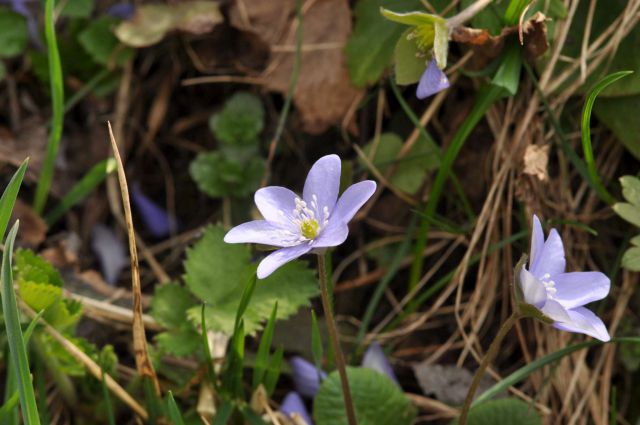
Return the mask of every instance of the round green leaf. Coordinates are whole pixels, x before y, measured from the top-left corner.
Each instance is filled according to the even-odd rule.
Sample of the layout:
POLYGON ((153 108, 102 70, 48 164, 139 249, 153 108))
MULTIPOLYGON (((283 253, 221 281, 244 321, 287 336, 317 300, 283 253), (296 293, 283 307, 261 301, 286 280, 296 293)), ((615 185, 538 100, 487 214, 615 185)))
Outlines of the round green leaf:
MULTIPOLYGON (((410 401, 395 383, 384 375, 371 369, 348 367, 347 372, 358 423, 360 425, 408 425, 413 422, 416 412, 410 401)), ((314 402, 314 416, 317 425, 347 425, 348 421, 346 415, 340 381, 338 372, 334 370, 322 384, 314 402)))
MULTIPOLYGON (((467 420, 467 425, 540 425, 541 421, 540 417, 535 409, 528 404, 518 399, 512 398, 506 398, 490 401, 480 404, 470 410, 467 420)), ((458 421, 454 420, 450 425, 457 425, 458 421)))
POLYGON ((0 10, 0 34, 0 57, 13 57, 22 53, 26 46, 28 41, 28 31, 26 19, 21 15, 12 11, 6 10, 0 10))
POLYGON ((413 30, 408 28, 397 41, 394 52, 395 72, 396 83, 400 85, 406 85, 418 82, 425 70, 427 65, 428 58, 425 57, 425 53, 420 50, 414 40, 409 37, 413 30))

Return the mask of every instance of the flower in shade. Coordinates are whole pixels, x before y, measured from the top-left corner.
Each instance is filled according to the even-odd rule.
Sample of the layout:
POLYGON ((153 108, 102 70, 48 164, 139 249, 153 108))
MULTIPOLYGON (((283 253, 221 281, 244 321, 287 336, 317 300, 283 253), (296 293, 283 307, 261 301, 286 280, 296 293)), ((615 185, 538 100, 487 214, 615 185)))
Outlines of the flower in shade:
POLYGON ((362 360, 362 366, 368 368, 375 370, 387 376, 397 384, 399 384, 396 376, 382 348, 379 343, 373 342, 369 347, 365 353, 362 360))
POLYGON ((292 418, 296 415, 303 420, 306 424, 310 425, 314 424, 306 407, 304 402, 300 396, 297 392, 289 392, 285 397, 282 403, 280 408, 280 412, 292 418))
POLYGON ((154 237, 159 238, 164 238, 170 234, 172 227, 176 229, 177 225, 175 218, 148 197, 135 185, 134 186, 131 192, 131 197, 145 225, 145 226, 154 237))
POLYGON ((519 273, 520 302, 525 304, 519 309, 530 316, 528 305, 533 307, 542 315, 541 319, 551 323, 556 328, 567 331, 586 334, 603 341, 611 340, 603 321, 583 305, 602 299, 610 292, 610 279, 601 272, 565 272, 566 263, 562 240, 555 229, 551 230, 546 242, 541 224, 538 218, 534 214, 530 257, 528 270, 523 266, 519 273))
POLYGON ((305 182, 302 198, 287 188, 276 186, 265 187, 256 192, 254 198, 257 207, 264 219, 244 223, 233 228, 226 234, 224 240, 228 243, 255 243, 273 246, 280 248, 261 261, 257 270, 257 276, 262 280, 284 264, 312 251, 319 252, 326 248, 340 245, 346 240, 348 233, 348 223, 375 191, 376 183, 368 180, 349 186, 338 200, 341 169, 341 161, 337 155, 328 155, 319 159, 311 168, 305 182))
POLYGON ((307 398, 313 398, 318 391, 321 383, 321 380, 326 378, 327 374, 322 371, 317 369, 316 366, 299 356, 294 356, 289 361, 291 368, 294 387, 298 393, 307 398))
POLYGON ((426 69, 422 75, 419 81, 416 93, 416 96, 420 99, 424 99, 450 87, 449 81, 446 75, 438 66, 434 58, 429 63, 426 69))

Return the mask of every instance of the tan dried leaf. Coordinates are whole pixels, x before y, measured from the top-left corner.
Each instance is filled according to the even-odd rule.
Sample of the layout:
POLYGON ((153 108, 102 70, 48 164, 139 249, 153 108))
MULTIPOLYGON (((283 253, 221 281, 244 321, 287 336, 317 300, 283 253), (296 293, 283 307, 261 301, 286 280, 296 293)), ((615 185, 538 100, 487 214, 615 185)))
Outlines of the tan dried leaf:
POLYGON ((549 178, 547 171, 549 152, 549 145, 545 145, 541 146, 537 145, 530 145, 526 148, 523 160, 524 160, 524 168, 523 173, 534 177, 543 182, 547 181, 549 178))

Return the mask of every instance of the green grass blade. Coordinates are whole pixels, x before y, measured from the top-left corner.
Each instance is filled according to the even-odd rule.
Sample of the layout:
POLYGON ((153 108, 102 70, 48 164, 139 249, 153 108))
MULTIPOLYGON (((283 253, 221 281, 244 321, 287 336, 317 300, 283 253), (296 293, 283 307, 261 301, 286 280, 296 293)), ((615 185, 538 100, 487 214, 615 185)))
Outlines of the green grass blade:
POLYGON ((182 416, 175 400, 171 391, 169 390, 167 399, 169 419, 173 425, 184 425, 184 422, 182 416))
POLYGON ((22 183, 29 159, 27 157, 23 162, 16 172, 15 172, 0 198, 0 239, 3 239, 6 231, 21 184, 22 183))
POLYGON ((211 384, 213 388, 217 388, 217 383, 213 366, 213 360, 210 349, 209 345, 205 315, 205 304, 203 304, 201 311, 201 319, 202 339, 203 349, 205 360, 207 367, 207 375, 211 384))
POLYGON ((254 390, 264 381, 265 373, 269 363, 270 349, 272 342, 275 324, 277 316, 278 303, 276 302, 274 305, 272 312, 264 331, 261 337, 253 369, 253 379, 252 386, 254 390))
POLYGON ((48 213, 44 218, 46 223, 49 227, 56 223, 68 210, 82 200, 94 190, 96 186, 103 182, 107 176, 116 170, 116 161, 112 158, 108 158, 95 165, 79 182, 75 184, 72 188, 62 199, 55 208, 48 213))
POLYGON ((12 414, 14 408, 18 405, 19 401, 19 391, 14 391, 13 393, 7 400, 0 409, 0 421, 5 421, 11 413, 12 414))
POLYGON ((273 393, 278 382, 281 372, 284 353, 284 346, 279 346, 271 357, 266 373, 265 372, 264 384, 266 391, 269 396, 273 393))
POLYGON ((102 386, 103 399, 107 416, 108 424, 111 425, 116 425, 112 402, 111 401, 110 392, 108 388, 106 383, 104 370, 102 371, 101 388, 102 386))
MULTIPOLYGON (((575 344, 535 360, 514 372, 497 383, 476 398, 472 405, 476 405, 488 400, 504 391, 527 377, 535 371, 543 367, 560 359, 565 356, 582 349, 604 344, 602 341, 592 340, 586 342, 575 344)), ((611 339, 610 343, 631 343, 640 344, 640 337, 619 337, 611 339)))
POLYGON ((13 247, 19 225, 17 221, 10 231, 5 242, 5 249, 3 253, 1 272, 1 282, 2 304, 9 347, 11 358, 16 367, 17 380, 24 422, 31 425, 39 425, 40 421, 31 378, 25 344, 20 324, 19 314, 13 286, 12 265, 12 259, 13 247))
POLYGON ((256 284, 257 280, 257 276, 254 272, 246 285, 244 289, 236 312, 235 323, 234 328, 237 328, 251 300, 256 284))
POLYGON ((231 402, 227 400, 222 403, 215 415, 212 425, 227 425, 228 422, 234 410, 234 406, 231 402))
POLYGON ((53 175, 55 162, 59 148, 63 125, 64 109, 64 91, 62 69, 55 31, 54 18, 54 0, 46 0, 45 5, 45 35, 48 53, 49 73, 51 84, 52 109, 53 113, 51 129, 49 135, 46 154, 36 188, 34 203, 34 209, 38 214, 42 214, 49 192, 53 175))
POLYGON ((582 116, 581 127, 582 143, 585 161, 587 166, 591 184, 603 201, 610 205, 615 204, 615 199, 605 188, 598 174, 592 149, 590 123, 593 106, 598 95, 604 89, 618 80, 633 73, 633 71, 620 71, 609 75, 605 77, 596 84, 590 92, 583 109, 582 116))

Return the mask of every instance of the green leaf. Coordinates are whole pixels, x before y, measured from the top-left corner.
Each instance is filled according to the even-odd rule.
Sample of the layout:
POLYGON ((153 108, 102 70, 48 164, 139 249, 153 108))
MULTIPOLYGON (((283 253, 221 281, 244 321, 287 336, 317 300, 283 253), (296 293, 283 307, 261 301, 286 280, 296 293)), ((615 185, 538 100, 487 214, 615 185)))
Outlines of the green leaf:
POLYGON ((197 351, 201 346, 200 335, 189 322, 187 325, 182 327, 157 334, 154 338, 157 344, 158 350, 162 353, 164 353, 178 357, 185 357, 190 355, 197 351))
POLYGON ((640 227, 640 208, 629 203, 617 203, 613 205, 613 209, 620 217, 638 227, 640 227))
POLYGON ((159 42, 171 30, 183 30, 198 34, 203 32, 207 32, 216 25, 224 21, 219 9, 219 4, 214 1, 201 0, 199 1, 188 1, 170 4, 146 4, 137 7, 135 14, 130 20, 123 22, 115 28, 115 33, 118 39, 129 46, 137 48, 150 46, 159 42))
POLYGON ((435 36, 433 46, 434 54, 437 64, 440 69, 444 69, 447 65, 448 49, 448 45, 449 31, 447 26, 444 20, 435 23, 434 27, 435 31, 435 36))
POLYGON ((500 66, 492 80, 493 85, 504 88, 508 94, 512 96, 516 94, 518 89, 522 67, 522 58, 520 46, 514 42, 512 42, 506 47, 500 66))
POLYGON ((169 390, 167 400, 169 416, 170 420, 173 425, 184 425, 184 422, 182 416, 175 400, 171 391, 169 390))
POLYGON ((347 64, 351 81, 359 87, 374 83, 380 78, 385 69, 391 62, 396 42, 406 28, 384 18, 380 13, 380 7, 391 7, 397 11, 407 11, 421 7, 420 0, 358 0, 354 11, 355 21, 355 26, 346 47, 347 64))
POLYGON ((402 85, 412 84, 418 82, 426 68, 428 60, 423 52, 421 52, 416 43, 410 36, 413 30, 408 29, 399 37, 394 50, 395 78, 397 84, 402 85))
MULTIPOLYGON (((371 369, 347 367, 347 372, 357 420, 359 425, 410 425, 417 414, 410 401, 393 381, 384 375, 371 369)), ((316 396, 314 403, 314 416, 317 425, 348 425, 344 404, 340 380, 338 372, 334 371, 323 382, 316 396)))
POLYGON ((94 6, 94 0, 61 0, 55 2, 57 3, 65 1, 65 5, 61 12, 61 16, 79 18, 85 18, 90 16, 94 6))
POLYGON ((620 180, 622 188, 622 193, 625 199, 630 203, 640 208, 640 179, 634 176, 622 176, 620 180))
POLYGON ((636 235, 635 237, 631 238, 630 243, 635 246, 640 246, 640 235, 636 235))
POLYGON ((253 376, 252 387, 254 392, 260 384, 264 382, 265 371, 266 371, 269 361, 271 344, 272 342, 275 323, 277 316, 277 301, 274 305, 272 313, 261 337, 253 368, 253 376))
POLYGON ((203 192, 214 198, 227 196, 244 197, 251 195, 259 186, 262 175, 265 165, 264 159, 257 157, 253 157, 245 164, 227 160, 225 156, 220 152, 200 153, 190 164, 189 171, 192 178, 196 183, 199 189, 203 192))
POLYGON ((154 295, 151 301, 151 309, 150 314, 159 324, 167 328, 180 328, 185 322, 187 309, 195 305, 196 302, 187 288, 175 283, 170 283, 156 286, 154 295))
POLYGON ((92 57, 94 61, 102 65, 107 66, 115 64, 122 66, 131 58, 134 52, 131 48, 123 47, 113 33, 112 29, 117 21, 109 16, 104 16, 90 22, 84 30, 78 34, 78 41, 86 52, 92 57))
MULTIPOLYGON (((518 425, 539 425, 542 423, 539 415, 535 409, 527 403, 518 399, 512 398, 505 398, 503 399, 493 400, 476 405, 469 411, 469 415, 467 421, 467 425, 512 425, 517 422, 518 425)), ((459 421, 453 420, 450 425, 456 425, 459 421)))
POLYGON ((380 12, 382 16, 391 21, 405 25, 416 27, 418 26, 427 25, 435 26, 437 24, 442 24, 446 23, 445 19, 437 15, 416 11, 398 13, 388 9, 381 7, 380 12))
MULTIPOLYGON (((206 323, 209 329, 223 332, 230 336, 233 332, 235 317, 245 285, 251 275, 255 273, 256 266, 251 263, 251 256, 249 246, 240 244, 228 244, 223 241, 225 230, 217 225, 207 228, 201 240, 188 250, 185 265, 186 273, 184 279, 191 292, 207 304, 205 308, 206 323)), ((310 298, 318 294, 318 290, 315 273, 302 262, 296 261, 283 266, 266 279, 258 281, 252 298, 244 315, 246 334, 252 334, 261 327, 261 322, 268 318, 276 301, 278 302, 278 318, 285 318, 294 313, 303 305, 307 305, 310 298)), ((189 318, 198 325, 201 320, 199 306, 188 310, 189 318)))
POLYGON ((636 272, 640 271, 640 247, 636 246, 628 249, 624 254, 621 261, 621 264, 625 269, 636 272))
POLYGON ((11 216, 13 209, 28 163, 28 158, 23 161, 23 162, 16 172, 15 172, 10 181, 4 190, 2 195, 0 198, 0 239, 4 238, 5 232, 11 216))
POLYGON ((264 383, 265 389, 268 395, 271 395, 275 389, 281 372, 284 352, 284 348, 281 344, 272 355, 264 377, 264 383))
MULTIPOLYGON (((602 98, 594 105, 594 112, 600 122, 601 122, 610 129, 631 154, 640 160, 640 121, 636 116, 636 111, 640 110, 640 95, 629 96, 610 98, 602 98)), ((616 87, 622 84, 617 84, 609 87, 616 87)), ((635 75, 640 75, 640 72, 636 72, 635 75)), ((629 78, 623 80, 623 82, 629 80, 629 78)))
POLYGON ((27 45, 29 36, 26 19, 21 15, 10 10, 0 9, 0 28, 3 28, 0 32, 0 58, 6 58, 18 56, 23 52, 27 45))
POLYGON ((226 101, 222 111, 212 116, 209 123, 211 130, 219 141, 225 144, 232 145, 256 145, 259 136, 264 127, 264 108, 259 98, 251 93, 239 92, 226 101))

